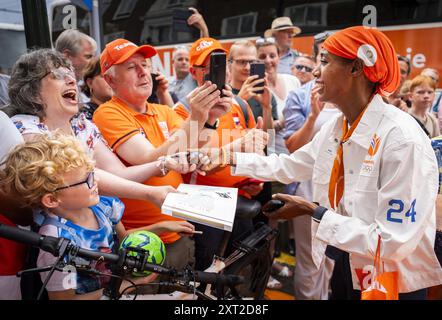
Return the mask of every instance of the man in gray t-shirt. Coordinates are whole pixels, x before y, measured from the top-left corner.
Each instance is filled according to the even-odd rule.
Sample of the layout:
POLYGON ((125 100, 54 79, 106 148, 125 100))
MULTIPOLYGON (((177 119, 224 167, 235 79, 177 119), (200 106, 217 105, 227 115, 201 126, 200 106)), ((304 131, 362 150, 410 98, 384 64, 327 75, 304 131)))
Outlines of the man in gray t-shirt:
POLYGON ((2 74, 0 74, 0 108, 8 104, 9 103, 8 88, 8 84, 10 77, 6 75, 2 74))
POLYGON ((189 54, 189 49, 185 46, 180 46, 176 48, 173 54, 173 66, 176 74, 176 78, 171 81, 169 87, 169 91, 175 94, 178 100, 179 101, 184 99, 191 91, 197 87, 197 82, 195 81, 190 73, 189 54))

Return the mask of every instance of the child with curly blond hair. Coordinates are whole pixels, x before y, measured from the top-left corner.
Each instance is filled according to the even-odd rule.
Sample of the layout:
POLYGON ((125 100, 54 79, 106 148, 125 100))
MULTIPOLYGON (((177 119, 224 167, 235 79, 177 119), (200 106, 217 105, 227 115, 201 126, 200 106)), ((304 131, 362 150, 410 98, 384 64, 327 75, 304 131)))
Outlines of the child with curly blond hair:
MULTIPOLYGON (((98 195, 98 180, 94 175, 94 163, 74 137, 58 135, 50 136, 43 135, 30 142, 17 146, 9 155, 5 162, 5 168, 0 174, 0 186, 5 192, 21 197, 25 205, 41 210, 43 222, 39 231, 42 235, 67 238, 76 245, 86 249, 104 252, 112 252, 117 246, 116 235, 121 241, 127 233, 120 220, 124 211, 124 205, 119 199, 98 195)), ((110 276, 95 276, 83 274, 78 270, 73 276, 67 272, 55 271, 46 287, 50 299, 100 299, 104 289, 110 276)), ((171 230, 177 232, 192 233, 195 227, 186 221, 165 221, 140 229, 158 233, 171 230)), ((50 254, 41 250, 36 265, 42 267, 53 264, 57 259, 50 254)), ((139 284, 147 284, 154 279, 155 275, 133 280, 139 284)), ((110 273, 106 266, 98 264, 90 266, 96 269, 103 269, 103 273, 110 273)), ((128 281, 124 281, 121 290, 130 285, 128 281)), ((46 279, 47 273, 42 273, 42 280, 46 279)), ((80 259, 81 264, 89 263, 80 259)))

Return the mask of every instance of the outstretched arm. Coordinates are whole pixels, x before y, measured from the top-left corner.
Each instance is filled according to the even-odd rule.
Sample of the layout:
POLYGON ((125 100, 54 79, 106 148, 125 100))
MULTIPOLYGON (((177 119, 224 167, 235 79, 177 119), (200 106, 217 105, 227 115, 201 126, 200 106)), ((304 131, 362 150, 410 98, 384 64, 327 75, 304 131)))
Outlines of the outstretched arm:
POLYGON ((161 206, 169 192, 177 192, 176 189, 170 186, 150 186, 124 179, 103 170, 96 169, 96 173, 99 177, 100 181, 100 194, 117 197, 144 200, 154 203, 157 207, 161 207, 161 206))
POLYGON ((188 25, 193 26, 199 29, 200 31, 200 38, 207 37, 209 37, 209 31, 206 23, 203 16, 200 14, 196 8, 191 7, 188 9, 194 13, 189 17, 187 21, 188 25))
MULTIPOLYGON (((437 165, 432 154, 426 153, 422 148, 410 142, 406 142, 399 145, 391 145, 386 147, 383 155, 379 180, 380 188, 377 187, 378 181, 377 177, 360 177, 365 179, 366 189, 356 192, 355 197, 368 197, 371 193, 376 192, 378 201, 376 210, 374 210, 372 204, 359 200, 360 205, 357 210, 362 211, 371 211, 364 216, 373 216, 373 221, 366 221, 359 218, 341 215, 332 210, 327 210, 324 214, 317 227, 316 238, 344 251, 361 255, 373 257, 376 249, 379 235, 381 236, 383 245, 380 253, 383 260, 400 261, 413 253, 423 236, 426 229, 435 213, 435 206, 438 182, 437 165)), ((269 215, 273 218, 291 218, 301 215, 312 215, 316 205, 300 197, 277 194, 274 198, 284 201, 286 205, 269 215)))

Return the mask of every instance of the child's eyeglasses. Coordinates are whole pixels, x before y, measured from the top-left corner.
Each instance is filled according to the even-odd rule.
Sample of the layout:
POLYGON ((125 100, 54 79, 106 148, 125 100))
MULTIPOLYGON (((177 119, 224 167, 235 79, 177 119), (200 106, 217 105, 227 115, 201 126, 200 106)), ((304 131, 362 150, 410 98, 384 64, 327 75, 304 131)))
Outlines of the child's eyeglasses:
POLYGON ((305 72, 311 73, 313 70, 314 69, 303 65, 294 65, 295 68, 299 71, 305 70, 305 72))
POLYGON ((89 172, 89 173, 84 181, 76 183, 71 185, 60 187, 54 190, 56 191, 69 188, 86 183, 89 189, 93 189, 92 188, 94 185, 94 173, 93 171, 89 172))

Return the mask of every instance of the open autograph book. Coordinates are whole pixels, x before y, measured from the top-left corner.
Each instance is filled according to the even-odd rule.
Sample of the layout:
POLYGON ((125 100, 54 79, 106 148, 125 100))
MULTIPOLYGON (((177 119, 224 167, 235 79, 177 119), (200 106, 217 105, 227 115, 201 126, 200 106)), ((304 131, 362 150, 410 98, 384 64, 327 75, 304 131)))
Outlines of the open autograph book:
POLYGON ((199 185, 180 184, 177 190, 184 193, 169 193, 164 202, 161 209, 162 213, 169 215, 231 232, 235 216, 238 189, 234 188, 218 187, 199 185))

